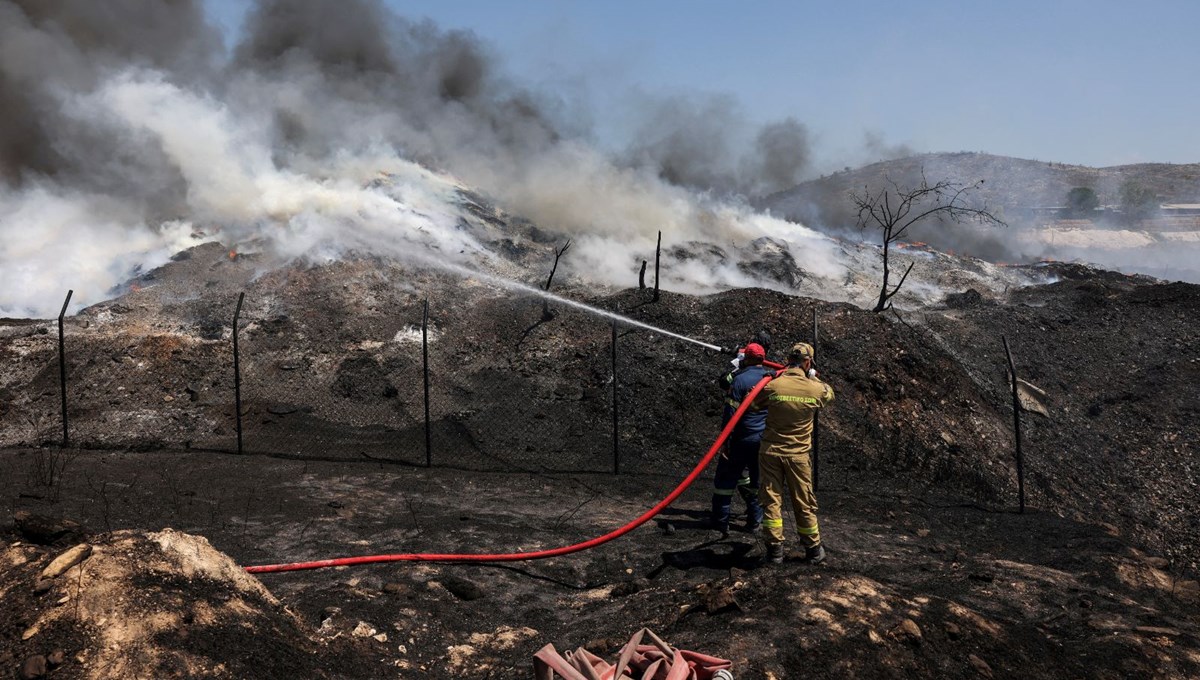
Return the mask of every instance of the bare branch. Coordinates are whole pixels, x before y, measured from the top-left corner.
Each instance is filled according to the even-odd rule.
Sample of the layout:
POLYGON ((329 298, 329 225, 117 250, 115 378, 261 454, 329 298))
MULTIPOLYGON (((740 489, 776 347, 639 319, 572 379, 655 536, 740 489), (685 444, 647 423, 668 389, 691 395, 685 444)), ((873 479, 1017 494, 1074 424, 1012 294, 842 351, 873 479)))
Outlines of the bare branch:
POLYGON ((900 280, 890 294, 887 295, 888 300, 897 293, 907 277, 911 271, 916 261, 910 263, 904 274, 902 276, 900 280))
MULTIPOLYGON (((556 272, 559 260, 571 245, 571 241, 569 238, 562 247, 554 249, 555 256, 553 265, 544 288, 548 292, 551 286, 553 278, 556 272)), ((552 320, 554 316, 549 307, 549 303, 548 299, 543 299, 543 320, 552 320)))
POLYGON ((906 188, 890 177, 885 177, 883 187, 873 192, 868 184, 861 193, 853 192, 848 196, 857 210, 857 222, 860 229, 879 229, 882 244, 883 274, 879 298, 875 311, 882 311, 889 307, 888 302, 900 289, 913 267, 911 263, 894 287, 889 284, 891 271, 888 265, 889 245, 905 237, 909 228, 924 220, 933 219, 956 222, 973 221, 1007 227, 1005 222, 997 217, 986 207, 971 207, 966 200, 970 191, 982 186, 983 180, 970 185, 941 179, 931 185, 922 167, 919 184, 906 188))
POLYGON ((915 332, 915 329, 903 319, 897 310, 889 303, 888 308, 895 315, 896 319, 911 331, 915 332))

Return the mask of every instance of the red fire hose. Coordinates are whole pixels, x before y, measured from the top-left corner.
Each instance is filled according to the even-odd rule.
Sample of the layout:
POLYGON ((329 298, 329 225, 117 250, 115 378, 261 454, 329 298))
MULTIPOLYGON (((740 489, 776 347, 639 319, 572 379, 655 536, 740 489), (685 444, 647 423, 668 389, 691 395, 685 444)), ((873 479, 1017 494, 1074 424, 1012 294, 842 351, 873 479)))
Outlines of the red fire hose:
POLYGON ((755 397, 774 376, 769 374, 758 382, 747 395, 708 451, 691 472, 671 493, 653 507, 631 522, 607 534, 580 543, 552 549, 528 552, 493 554, 403 554, 376 555, 330 559, 307 562, 252 566, 244 568, 250 573, 268 573, 376 563, 406 561, 457 562, 503 562, 541 559, 565 555, 595 547, 625 535, 651 519, 665 509, 685 491, 705 469, 723 445, 755 397))

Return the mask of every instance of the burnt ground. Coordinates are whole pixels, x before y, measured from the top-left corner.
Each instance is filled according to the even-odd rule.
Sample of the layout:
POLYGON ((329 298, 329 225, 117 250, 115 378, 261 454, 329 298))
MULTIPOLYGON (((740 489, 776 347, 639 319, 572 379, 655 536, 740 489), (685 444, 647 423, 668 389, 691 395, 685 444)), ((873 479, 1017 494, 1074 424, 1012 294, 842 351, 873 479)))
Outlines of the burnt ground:
MULTIPOLYGON (((677 645, 735 659, 746 677, 963 676, 1015 673, 1036 677, 1189 677, 1199 673, 1194 616, 1200 512, 1197 508, 1197 288, 1055 264, 1038 268, 1061 279, 1051 285, 948 298, 945 304, 890 316, 763 290, 739 290, 701 298, 667 293, 654 305, 638 290, 606 294, 571 288, 571 297, 710 342, 731 346, 765 325, 783 344, 811 337, 812 310, 820 316, 819 364, 839 397, 822 419, 821 495, 832 564, 816 570, 794 562, 779 570, 750 569, 754 542, 740 534, 724 543, 694 527, 708 496, 704 479, 665 515, 676 531, 655 525, 585 554, 511 567, 386 566, 265 576, 262 582, 299 618, 274 621, 309 675, 334 674, 320 659, 337 656, 347 677, 375 677, 386 663, 400 676, 522 677, 542 643, 607 651, 646 624, 677 645), (1002 333, 1046 415, 1023 414, 1028 512, 1018 516, 1002 333), (701 610, 726 586, 739 607, 710 614, 701 610)), ((45 322, 0 323, 2 496, 11 507, 79 521, 95 532, 173 528, 203 536, 241 564, 384 552, 527 549, 573 543, 618 526, 654 503, 690 469, 716 431, 721 400, 712 386, 725 358, 646 331, 620 330, 621 476, 611 476, 610 328, 589 315, 561 307, 545 322, 540 302, 505 294, 486 284, 410 272, 371 258, 264 272, 252 259, 204 246, 141 279, 139 288, 68 319, 72 438, 83 450, 58 450, 55 338, 45 322), (248 290, 241 326, 244 416, 248 457, 221 454, 233 448, 229 316, 241 288, 248 290), (430 299, 435 469, 423 470, 418 323, 424 298, 430 299)), ((46 645, 15 622, 36 618, 54 605, 25 587, 52 550, 32 547, 24 566, 5 569, 6 667, 46 645)), ((265 640, 247 637, 245 652, 272 659, 265 640)), ((83 662, 53 672, 65 677, 88 670, 83 662)), ((286 675, 290 670, 264 664, 258 676, 286 675)), ((66 632, 62 645, 87 645, 66 632)))
MULTIPOLYGON (((792 560, 777 568, 758 568, 753 537, 736 531, 726 540, 697 526, 708 490, 698 485, 657 520, 616 541, 588 552, 536 562, 480 566, 406 563, 263 575, 261 581, 321 644, 294 642, 279 631, 295 631, 260 614, 255 636, 227 637, 242 665, 230 668, 230 648, 208 627, 181 625, 177 637, 158 640, 167 649, 180 644, 210 670, 225 662, 226 675, 262 677, 528 677, 531 654, 549 641, 564 650, 582 646, 609 655, 636 629, 647 625, 675 645, 733 658, 739 677, 968 677, 1017 674, 1030 677, 1193 677, 1200 672, 1200 628, 1195 621, 1196 583, 1172 581, 1164 559, 1147 556, 1112 528, 1080 523, 1037 509, 1023 515, 956 504, 943 506, 907 496, 831 491, 823 494, 823 525, 831 560, 819 568, 792 560), (361 621, 387 641, 352 636, 361 621), (728 588, 733 602, 715 597, 728 588)), ((143 453, 86 452, 71 461, 55 497, 35 498, 37 487, 10 483, 4 491, 11 507, 70 515, 96 530, 167 525, 202 536, 242 565, 392 551, 481 552, 550 547, 589 538, 636 515, 672 487, 676 480, 650 475, 620 477, 432 470, 179 452, 143 453)), ((53 609, 59 590, 37 596, 25 571, 5 569, 4 667, 13 668, 27 655, 65 647, 70 657, 54 677, 83 677, 92 667, 70 658, 86 647, 88 631, 64 627, 21 641, 19 636, 42 609, 53 609)), ((167 610, 177 597, 203 601, 214 596, 194 583, 166 585, 160 576, 150 584, 167 610)), ((21 480, 35 452, 6 452, 4 480, 21 480)), ((131 581, 129 593, 144 596, 148 583, 131 581)))

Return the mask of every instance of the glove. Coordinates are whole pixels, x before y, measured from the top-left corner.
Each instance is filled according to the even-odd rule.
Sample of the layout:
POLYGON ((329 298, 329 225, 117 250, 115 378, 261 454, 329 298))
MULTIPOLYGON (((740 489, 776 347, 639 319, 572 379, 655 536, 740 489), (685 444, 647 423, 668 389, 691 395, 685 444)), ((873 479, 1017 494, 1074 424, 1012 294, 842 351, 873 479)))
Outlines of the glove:
POLYGON ((809 368, 807 372, 807 377, 811 379, 817 379, 818 374, 815 368, 809 368))

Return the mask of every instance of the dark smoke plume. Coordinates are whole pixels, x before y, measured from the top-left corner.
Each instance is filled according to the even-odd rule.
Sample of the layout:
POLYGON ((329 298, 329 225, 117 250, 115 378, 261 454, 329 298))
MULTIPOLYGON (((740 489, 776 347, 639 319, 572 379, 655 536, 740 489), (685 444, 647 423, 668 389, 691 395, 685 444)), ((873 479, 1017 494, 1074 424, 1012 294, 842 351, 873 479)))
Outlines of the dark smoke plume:
MULTIPOLYGON (((14 184, 29 176, 49 176, 79 189, 133 198, 155 216, 183 211, 185 184, 153 143, 108 126, 108 121, 69 116, 62 97, 94 91, 102 81, 130 68, 162 73, 169 83, 209 93, 240 116, 270 111, 275 161, 285 164, 385 142, 411 158, 464 173, 468 179, 486 180, 543 153, 565 139, 579 139, 579 122, 555 120, 571 104, 516 87, 497 74, 496 58, 472 32, 442 31, 429 22, 413 22, 392 14, 379 0, 261 0, 247 16, 243 39, 227 61, 218 30, 207 24, 199 1, 0 0, 0 42, 6 49, 0 71, 0 101, 8 116, 0 135, 0 176, 14 184)), ((650 169, 669 183, 722 195, 764 193, 792 186, 808 167, 811 153, 806 128, 792 118, 752 130, 731 97, 682 95, 644 103, 642 127, 626 158, 631 165, 650 169)))
POLYGON ((260 3, 245 19, 245 39, 235 50, 235 68, 257 66, 284 66, 290 61, 300 61, 317 65, 349 75, 368 73, 395 75, 397 68, 389 48, 387 24, 390 17, 378 2, 362 0, 346 0, 342 2, 325 2, 274 0, 260 3))
POLYGON ((766 125, 759 131, 755 144, 755 155, 751 161, 753 168, 749 175, 754 181, 749 193, 753 195, 762 195, 790 188, 800 182, 809 169, 811 158, 810 140, 807 128, 797 120, 790 118, 766 125))
MULTIPOLYGON (((155 266, 179 249, 210 238, 263 243, 280 258, 337 257, 359 250, 401 257, 419 244, 461 264, 483 250, 459 225, 458 188, 465 185, 484 191, 506 210, 573 237, 571 266, 603 283, 620 283, 653 246, 658 229, 673 241, 746 244, 768 234, 787 239, 791 255, 813 275, 839 281, 846 270, 832 243, 804 228, 750 212, 741 198, 787 188, 811 171, 809 131, 795 119, 754 126, 729 97, 682 95, 642 99, 633 115, 638 135, 617 160, 592 144, 579 100, 519 87, 506 78, 494 54, 476 35, 398 17, 379 0, 259 0, 247 17, 240 43, 227 52, 218 30, 205 22, 200 0, 0 0, 0 102, 7 116, 0 135, 0 310, 55 310, 66 280, 84 304, 137 269, 155 266)), ((728 258, 717 264, 679 263, 679 290, 763 284, 728 258)))
POLYGON ((881 133, 869 130, 864 132, 863 151, 864 155, 863 164, 910 157, 916 155, 917 151, 912 147, 903 143, 894 144, 888 143, 881 133))
POLYGON ((640 113, 643 118, 626 153, 631 164, 648 168, 670 183, 702 190, 731 191, 737 183, 736 163, 732 156, 733 137, 742 131, 745 124, 733 99, 727 96, 702 97, 678 95, 645 101, 640 113))
POLYGON ((765 125, 755 131, 733 98, 722 95, 678 95, 644 99, 638 106, 642 119, 625 154, 627 164, 650 169, 669 183, 721 195, 739 194, 743 196, 759 195, 789 188, 798 183, 809 168, 811 153, 808 131, 804 125, 791 118, 765 125))
POLYGON ((358 148, 383 138, 412 158, 443 167, 468 167, 467 157, 488 156, 516 159, 554 143, 561 135, 539 96, 506 83, 495 71, 495 57, 471 31, 442 31, 429 22, 412 22, 390 13, 378 0, 264 0, 247 18, 245 41, 236 48, 232 69, 252 88, 265 86, 276 94, 266 103, 274 109, 287 145, 306 154, 326 154, 345 147, 358 148))
POLYGON ((218 31, 206 23, 199 3, 186 0, 171 2, 63 0, 0 0, 0 103, 7 119, 0 129, 0 177, 15 186, 37 177, 49 177, 79 190, 130 198, 161 216, 180 209, 182 182, 160 153, 98 120, 72 115, 69 98, 92 90, 104 79, 126 68, 148 68, 170 73, 176 82, 196 84, 210 80, 219 62, 222 44, 218 31))
POLYGON ((62 118, 53 90, 83 91, 95 86, 99 79, 119 68, 139 65, 171 72, 181 82, 212 74, 221 50, 220 34, 205 22, 199 1, 147 2, 136 0, 0 0, 0 43, 4 53, 0 63, 0 102, 4 103, 5 125, 0 128, 0 168, 8 179, 18 179, 25 170, 49 174, 80 170, 80 164, 91 160, 61 141, 63 128, 74 126, 62 118))

